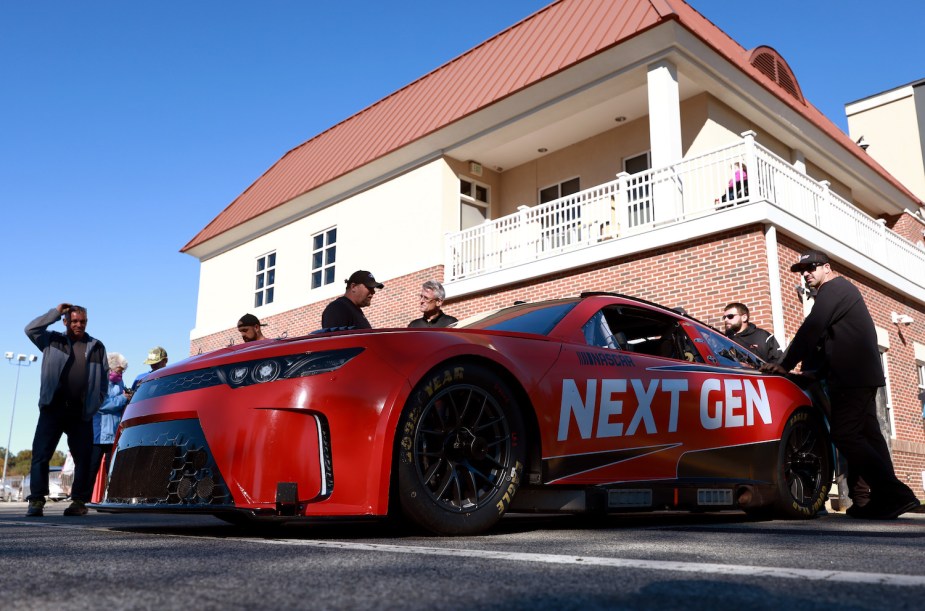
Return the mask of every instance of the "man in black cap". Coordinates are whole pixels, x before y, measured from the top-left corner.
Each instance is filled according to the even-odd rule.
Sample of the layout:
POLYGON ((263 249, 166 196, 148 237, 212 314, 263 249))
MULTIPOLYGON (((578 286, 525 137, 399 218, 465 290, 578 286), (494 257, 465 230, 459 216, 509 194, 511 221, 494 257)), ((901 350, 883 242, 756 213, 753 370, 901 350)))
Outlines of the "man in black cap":
POLYGON ((830 424, 833 443, 848 462, 848 483, 853 493, 859 490, 858 477, 862 478, 870 488, 870 501, 862 505, 858 497, 847 513, 855 518, 878 519, 893 519, 918 507, 920 503, 910 488, 896 477, 888 448, 879 427, 876 412, 876 394, 885 383, 874 323, 859 290, 844 277, 834 275, 827 254, 812 250, 803 254, 790 270, 801 273, 807 287, 816 291, 813 308, 797 332, 779 365, 770 363, 761 366, 763 372, 784 374, 801 362, 803 372, 811 371, 826 384, 831 404, 830 424))
POLYGON ((266 339, 261 330, 262 325, 259 319, 255 315, 248 313, 241 317, 237 324, 237 329, 245 343, 255 341, 266 339))
POLYGON ((371 329, 371 326, 361 309, 369 306, 376 289, 381 289, 385 286, 376 280, 371 272, 363 270, 357 270, 346 280, 345 294, 328 304, 322 315, 322 325, 323 329, 342 328, 371 329))

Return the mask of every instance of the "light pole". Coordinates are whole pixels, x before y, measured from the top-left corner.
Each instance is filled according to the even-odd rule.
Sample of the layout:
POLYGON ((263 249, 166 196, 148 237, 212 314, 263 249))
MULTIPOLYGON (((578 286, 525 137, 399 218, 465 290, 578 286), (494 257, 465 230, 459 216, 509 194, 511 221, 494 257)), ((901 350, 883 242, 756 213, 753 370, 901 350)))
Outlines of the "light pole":
POLYGON ((32 355, 18 354, 14 356, 14 352, 5 352, 5 357, 11 365, 17 365, 17 370, 16 379, 14 387, 13 399, 8 437, 4 459, 2 481, 5 485, 9 457, 11 452, 10 447, 18 387, 19 377, 22 366, 28 366, 37 360, 38 356, 32 355))

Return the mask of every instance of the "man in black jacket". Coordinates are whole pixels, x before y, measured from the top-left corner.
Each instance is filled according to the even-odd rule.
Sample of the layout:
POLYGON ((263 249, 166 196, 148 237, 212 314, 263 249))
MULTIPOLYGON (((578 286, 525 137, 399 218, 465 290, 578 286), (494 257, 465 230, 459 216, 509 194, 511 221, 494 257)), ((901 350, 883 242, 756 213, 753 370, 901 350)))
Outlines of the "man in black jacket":
POLYGON ((893 519, 906 512, 917 508, 920 504, 911 489, 896 477, 888 448, 879 427, 876 412, 876 393, 885 383, 874 323, 858 289, 845 278, 834 276, 827 254, 817 251, 807 251, 790 270, 801 273, 807 287, 816 291, 813 307, 796 334, 779 365, 768 363, 761 368, 763 372, 784 374, 802 362, 804 371, 815 370, 817 377, 826 383, 831 404, 831 434, 835 445, 848 462, 849 486, 861 476, 870 488, 870 501, 862 506, 855 504, 848 510, 851 517, 873 519, 893 519))
POLYGON ((781 351, 777 341, 771 333, 758 327, 749 321, 750 313, 745 304, 735 302, 727 305, 724 309, 723 322, 726 336, 759 356, 765 361, 775 363, 779 362, 782 357, 781 351))

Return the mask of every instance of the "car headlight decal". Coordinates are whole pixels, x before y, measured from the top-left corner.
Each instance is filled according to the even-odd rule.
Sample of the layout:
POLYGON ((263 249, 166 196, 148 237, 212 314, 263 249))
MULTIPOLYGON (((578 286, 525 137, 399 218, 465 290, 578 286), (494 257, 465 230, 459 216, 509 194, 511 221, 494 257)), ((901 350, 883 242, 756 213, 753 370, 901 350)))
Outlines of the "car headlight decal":
POLYGON ((321 374, 333 371, 341 367, 361 353, 365 348, 350 348, 304 353, 268 358, 182 373, 142 383, 133 397, 133 402, 137 402, 155 397, 205 388, 223 384, 236 388, 271 382, 282 379, 289 379, 321 374))
POLYGON ((289 379, 321 374, 336 370, 361 353, 364 349, 358 347, 318 352, 304 353, 234 364, 222 368, 220 375, 225 378, 226 383, 233 388, 266 383, 282 379, 289 379))

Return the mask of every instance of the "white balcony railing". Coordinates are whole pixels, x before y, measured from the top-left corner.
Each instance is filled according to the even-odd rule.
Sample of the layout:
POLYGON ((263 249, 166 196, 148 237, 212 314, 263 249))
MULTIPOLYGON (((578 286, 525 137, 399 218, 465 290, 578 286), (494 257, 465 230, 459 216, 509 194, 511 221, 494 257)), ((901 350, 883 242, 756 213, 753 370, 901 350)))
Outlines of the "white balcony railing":
POLYGON ((925 252, 915 246, 831 191, 826 182, 817 182, 755 142, 753 135, 747 133, 742 142, 663 168, 655 168, 632 175, 621 173, 616 180, 537 206, 521 206, 516 213, 446 236, 445 279, 449 282, 475 277, 515 265, 540 260, 600 243, 643 233, 665 225, 719 212, 729 207, 752 201, 766 201, 815 227, 859 252, 896 270, 910 270, 904 276, 921 286, 914 270, 925 270, 925 252), (746 180, 736 180, 735 171, 744 167, 746 180))

